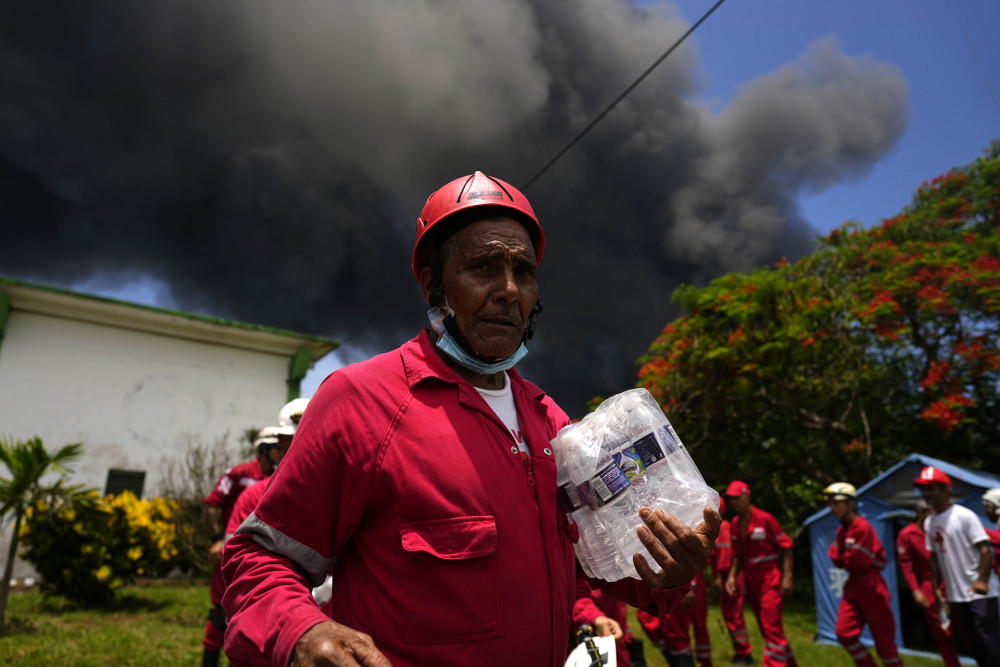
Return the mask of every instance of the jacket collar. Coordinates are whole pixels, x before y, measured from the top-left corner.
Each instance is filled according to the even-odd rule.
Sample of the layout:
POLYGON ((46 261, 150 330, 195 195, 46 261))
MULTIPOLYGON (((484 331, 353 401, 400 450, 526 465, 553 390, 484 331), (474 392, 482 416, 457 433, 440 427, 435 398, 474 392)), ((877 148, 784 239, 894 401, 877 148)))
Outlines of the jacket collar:
MULTIPOLYGON (((479 397, 474 387, 443 360, 437 351, 430 337, 429 329, 422 329, 417 337, 404 344, 401 349, 401 354, 408 385, 411 391, 422 382, 430 380, 456 385, 463 396, 468 392, 479 397)), ((541 402, 546 395, 539 387, 523 379, 515 369, 507 371, 515 398, 519 395, 541 402)))

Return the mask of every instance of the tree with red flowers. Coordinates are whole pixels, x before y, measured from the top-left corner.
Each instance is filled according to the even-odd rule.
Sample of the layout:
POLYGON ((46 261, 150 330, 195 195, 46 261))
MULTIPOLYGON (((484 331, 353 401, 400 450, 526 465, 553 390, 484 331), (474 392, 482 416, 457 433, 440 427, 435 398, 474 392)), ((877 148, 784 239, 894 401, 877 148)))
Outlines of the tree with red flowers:
POLYGON ((684 314, 667 326, 640 362, 639 383, 655 395, 712 484, 721 484, 735 477, 746 479, 785 508, 787 518, 802 518, 814 509, 821 488, 841 479, 861 484, 908 453, 918 452, 974 467, 1000 472, 1000 142, 994 142, 981 158, 921 185, 910 204, 898 215, 869 230, 850 222, 821 239, 815 254, 745 274, 727 274, 704 287, 684 286, 672 295, 684 314))

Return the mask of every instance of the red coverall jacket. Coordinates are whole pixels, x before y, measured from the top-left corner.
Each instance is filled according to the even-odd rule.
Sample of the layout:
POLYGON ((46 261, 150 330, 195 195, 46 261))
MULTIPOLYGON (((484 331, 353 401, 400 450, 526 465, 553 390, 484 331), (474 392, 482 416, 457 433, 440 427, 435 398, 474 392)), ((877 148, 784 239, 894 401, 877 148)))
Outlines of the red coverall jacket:
POLYGON ((733 518, 731 531, 733 547, 735 557, 741 559, 747 586, 754 595, 759 595, 760 588, 766 578, 768 585, 780 586, 781 565, 778 561, 782 551, 791 548, 794 544, 793 540, 785 533, 773 515, 756 507, 751 507, 750 517, 745 528, 742 524, 742 517, 738 515, 733 518), (777 572, 778 578, 773 581, 767 575, 772 572, 777 572))
MULTIPOLYGON (((426 331, 400 348, 330 374, 311 401, 290 448, 251 517, 227 545, 223 561, 228 588, 223 602, 230 619, 225 653, 237 664, 288 664, 296 642, 311 626, 328 619, 312 602, 309 587, 320 585, 333 563, 333 620, 369 634, 394 665, 563 665, 567 652, 577 570, 564 512, 557 498, 555 462, 549 439, 570 420, 544 393, 514 372, 508 373, 521 428, 532 456, 520 453, 511 433, 474 388, 441 360, 426 331)), ((651 593, 643 583, 628 579, 602 587, 638 608, 667 609, 687 592, 688 586, 651 593)))
POLYGON ((259 459, 255 459, 235 466, 226 471, 220 478, 210 494, 204 499, 204 503, 220 508, 221 512, 221 527, 224 531, 234 506, 238 498, 244 490, 266 477, 262 470, 259 459))
POLYGON ((936 599, 930 584, 931 580, 930 553, 926 546, 926 538, 924 533, 914 522, 901 529, 896 538, 898 560, 904 579, 911 591, 923 591, 926 582, 925 596, 930 600, 936 599))
POLYGON ((844 589, 845 596, 852 587, 867 581, 865 575, 876 573, 881 578, 880 572, 886 565, 885 551, 875 531, 863 516, 858 515, 847 527, 841 524, 838 528, 835 542, 829 548, 828 555, 837 567, 846 570, 850 575, 844 589))

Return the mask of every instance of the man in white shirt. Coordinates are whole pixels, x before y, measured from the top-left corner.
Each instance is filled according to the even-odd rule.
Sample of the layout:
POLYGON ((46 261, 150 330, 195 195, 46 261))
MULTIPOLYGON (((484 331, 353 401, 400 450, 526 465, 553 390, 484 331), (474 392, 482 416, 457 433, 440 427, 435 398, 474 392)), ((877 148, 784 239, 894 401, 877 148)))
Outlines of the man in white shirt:
POLYGON ((931 571, 933 587, 942 604, 949 608, 959 646, 964 645, 980 667, 1000 666, 1000 612, 998 608, 998 580, 992 569, 992 551, 988 536, 978 516, 968 508, 952 503, 950 495, 953 484, 947 474, 931 465, 923 469, 914 483, 924 498, 936 511, 925 519, 925 531, 927 546, 931 553, 931 571), (943 598, 939 585, 943 577, 946 586, 947 604, 943 598))

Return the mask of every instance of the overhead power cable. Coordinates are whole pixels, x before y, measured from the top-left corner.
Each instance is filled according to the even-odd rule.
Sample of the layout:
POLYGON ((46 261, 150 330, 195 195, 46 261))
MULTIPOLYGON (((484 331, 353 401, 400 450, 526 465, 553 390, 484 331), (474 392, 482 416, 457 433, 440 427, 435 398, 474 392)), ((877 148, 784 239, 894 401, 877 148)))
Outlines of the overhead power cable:
POLYGON ((525 183, 520 189, 525 191, 542 175, 550 168, 594 127, 678 47, 713 13, 722 5, 725 0, 719 0, 696 22, 665 52, 629 86, 607 107, 599 114, 560 151, 525 183))

